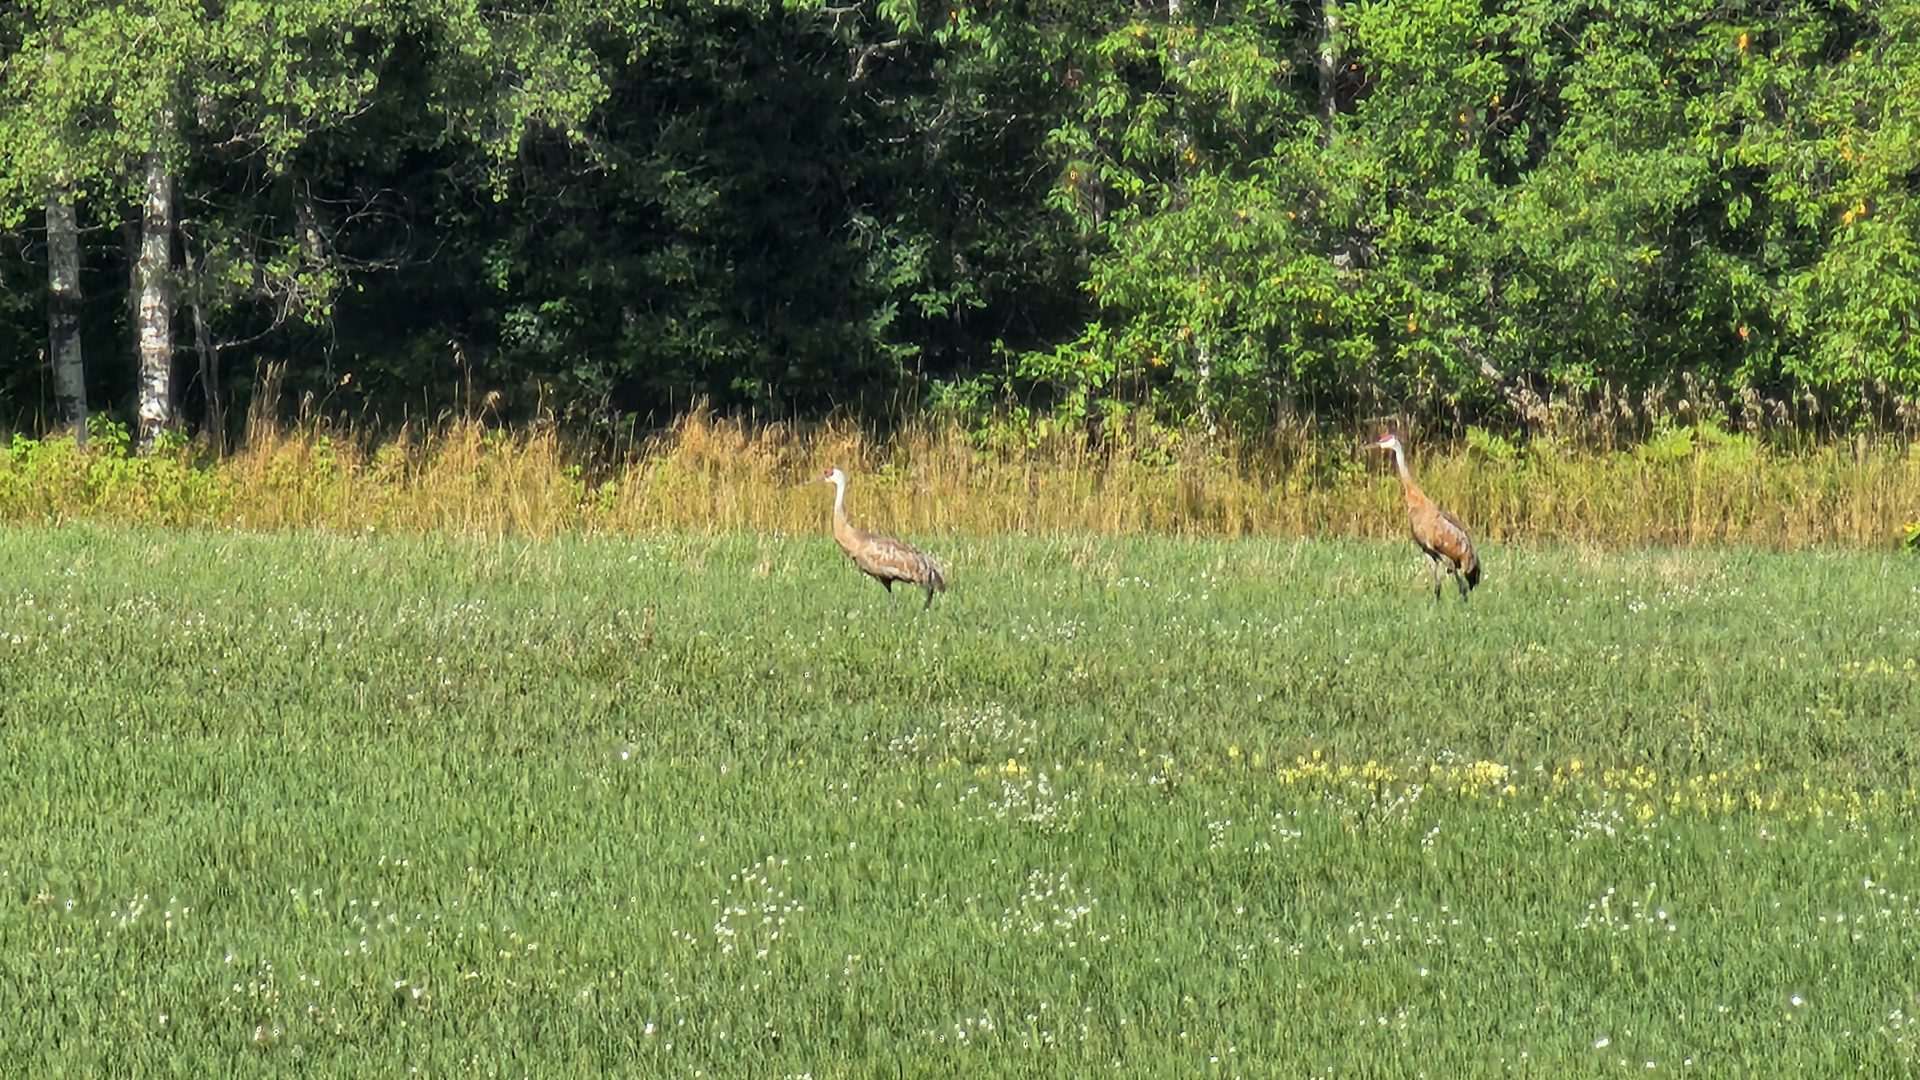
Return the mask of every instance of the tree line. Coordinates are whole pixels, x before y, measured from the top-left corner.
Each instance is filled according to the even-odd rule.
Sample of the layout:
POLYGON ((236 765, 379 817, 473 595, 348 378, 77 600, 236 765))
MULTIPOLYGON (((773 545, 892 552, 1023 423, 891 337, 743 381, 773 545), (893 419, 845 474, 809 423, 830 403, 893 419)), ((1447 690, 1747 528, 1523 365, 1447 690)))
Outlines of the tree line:
POLYGON ((1394 411, 1523 427, 1552 393, 1686 383, 1711 403, 1801 400, 1863 423, 1920 395, 1920 0, 1138 0, 300 0, 23 0, 0 7, 0 413, 19 427, 85 427, 89 411, 121 419, 146 442, 171 429, 227 437, 268 370, 316 408, 393 420, 463 407, 593 426, 671 413, 697 400, 783 418, 849 408, 884 417, 925 409, 1075 424, 1141 412, 1161 421, 1256 425, 1282 412, 1394 411))

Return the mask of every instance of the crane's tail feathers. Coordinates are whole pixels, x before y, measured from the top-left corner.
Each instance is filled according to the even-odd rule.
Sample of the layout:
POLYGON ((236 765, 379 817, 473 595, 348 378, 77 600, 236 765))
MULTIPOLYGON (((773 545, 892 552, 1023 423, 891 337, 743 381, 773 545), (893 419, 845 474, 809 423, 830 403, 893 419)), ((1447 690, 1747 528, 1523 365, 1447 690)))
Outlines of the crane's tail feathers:
POLYGON ((936 593, 946 590, 947 584, 942 569, 934 560, 922 554, 920 558, 921 579, 919 583, 925 592, 925 602, 923 610, 930 608, 936 593))

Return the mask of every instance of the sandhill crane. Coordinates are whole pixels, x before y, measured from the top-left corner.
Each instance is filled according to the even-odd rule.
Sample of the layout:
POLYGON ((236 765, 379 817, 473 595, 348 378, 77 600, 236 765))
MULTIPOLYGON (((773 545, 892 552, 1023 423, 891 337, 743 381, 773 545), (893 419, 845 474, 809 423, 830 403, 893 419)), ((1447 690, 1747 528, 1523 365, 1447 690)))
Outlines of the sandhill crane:
POLYGON ((946 590, 947 584, 942 569, 933 559, 912 546, 894 538, 870 534, 849 522, 844 510, 847 476, 837 467, 828 470, 821 479, 836 487, 832 521, 834 538, 859 569, 879 582, 890 592, 895 581, 918 585, 927 594, 923 610, 930 608, 935 592, 946 590))
POLYGON ((1372 449, 1389 451, 1393 454, 1410 520, 1412 539, 1429 559, 1433 576, 1435 601, 1439 599, 1442 587, 1442 568, 1454 575, 1463 603, 1481 578, 1481 566, 1464 525, 1452 514, 1440 508, 1424 493, 1411 476, 1402 445, 1395 433, 1389 431, 1368 446, 1372 449))

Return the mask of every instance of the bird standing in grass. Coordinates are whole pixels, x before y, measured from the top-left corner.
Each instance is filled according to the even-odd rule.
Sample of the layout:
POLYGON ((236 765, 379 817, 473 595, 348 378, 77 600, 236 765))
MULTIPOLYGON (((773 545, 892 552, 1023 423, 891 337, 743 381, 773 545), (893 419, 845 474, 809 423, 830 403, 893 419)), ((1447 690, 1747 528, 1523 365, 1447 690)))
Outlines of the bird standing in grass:
POLYGON ((890 592, 895 581, 919 586, 927 594, 923 610, 930 607, 935 593, 947 589, 947 584, 942 569, 933 559, 912 546, 894 538, 870 534, 849 522, 845 510, 847 476, 838 467, 827 470, 822 479, 836 487, 832 521, 834 538, 859 569, 879 582, 890 592))
POLYGON ((1454 515, 1440 508, 1425 494, 1414 480, 1407 465, 1403 448, 1396 434, 1390 431, 1368 446, 1372 449, 1392 451, 1410 519, 1412 539, 1429 559, 1433 576, 1435 601, 1439 599, 1442 587, 1442 569, 1454 576, 1463 602, 1467 600, 1469 591, 1480 582, 1481 565, 1465 527, 1454 515))

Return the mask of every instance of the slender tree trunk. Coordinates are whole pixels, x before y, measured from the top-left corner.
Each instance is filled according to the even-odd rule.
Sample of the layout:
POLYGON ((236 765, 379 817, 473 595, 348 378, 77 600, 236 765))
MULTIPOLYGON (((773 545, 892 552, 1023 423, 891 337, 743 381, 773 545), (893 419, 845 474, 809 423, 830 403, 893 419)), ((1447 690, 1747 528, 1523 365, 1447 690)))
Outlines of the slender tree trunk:
POLYGON ((207 298, 209 291, 207 274, 211 259, 203 243, 196 253, 191 237, 184 239, 185 305, 190 318, 194 350, 198 360, 200 380, 204 395, 202 426, 216 454, 225 454, 227 432, 225 406, 221 383, 221 346, 214 338, 207 315, 207 298))
MULTIPOLYGON (((1340 82, 1347 62, 1341 45, 1344 25, 1340 0, 1321 0, 1321 33, 1316 52, 1316 65, 1319 97, 1320 145, 1323 150, 1330 149, 1338 138, 1337 122, 1340 110, 1340 82)), ((1364 271, 1372 256, 1361 235, 1352 231, 1336 231, 1322 222, 1319 226, 1325 230, 1328 255, 1335 271, 1342 275, 1364 271)))
POLYGON ((134 340, 136 357, 137 351, 140 291, 140 263, 141 233, 138 215, 129 210, 120 225, 122 250, 127 270, 126 289, 124 293, 126 308, 125 314, 126 324, 134 340))
POLYGON ((195 345, 199 360, 201 380, 205 396, 204 428, 217 454, 224 454, 226 446, 226 419, 220 381, 220 349, 213 341, 205 313, 205 307, 197 293, 188 305, 192 320, 195 345))
POLYGON ((320 228, 320 218, 313 201, 310 184, 303 179, 297 179, 294 185, 294 202, 301 252, 310 265, 321 266, 327 262, 327 246, 320 228))
POLYGON ((58 424, 71 430, 77 443, 84 447, 87 433, 87 409, 83 347, 81 335, 81 299, 78 226, 70 192, 56 186, 46 196, 46 216, 49 259, 49 297, 48 301, 49 347, 58 424))
MULTIPOLYGON (((1215 429, 1211 405, 1213 353, 1208 328, 1202 325, 1194 325, 1195 399, 1198 418, 1210 433, 1215 429)), ((1177 169, 1186 165, 1193 148, 1193 134, 1182 127, 1175 132, 1175 149, 1181 163, 1177 169)), ((1169 25, 1178 26, 1184 14, 1183 0, 1166 0, 1169 25)), ((1184 68, 1191 62, 1185 50, 1176 49, 1169 54, 1173 65, 1184 68)), ((1193 278, 1202 279, 1206 276, 1203 263, 1196 262, 1191 271, 1193 278)), ((1186 185, 1183 178, 1178 185, 1178 200, 1184 206, 1187 201, 1186 185)))
POLYGON ((175 422, 172 373, 174 285, 171 263, 174 217, 172 201, 173 176, 158 148, 147 155, 144 208, 138 265, 139 299, 137 326, 139 373, 138 444, 142 453, 151 450, 156 436, 175 422))
POLYGON ((1212 352, 1210 338, 1203 332, 1197 336, 1196 349, 1196 389, 1199 420, 1209 434, 1213 434, 1216 428, 1211 404, 1212 352))
POLYGON ((1338 113, 1338 79, 1342 62, 1340 47, 1340 35, 1342 22, 1338 0, 1321 0, 1321 36, 1316 59, 1319 95, 1319 114, 1322 127, 1321 144, 1323 148, 1331 145, 1334 137, 1335 123, 1338 113))

